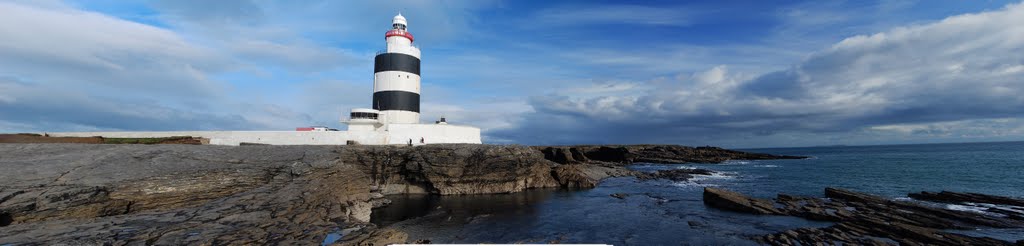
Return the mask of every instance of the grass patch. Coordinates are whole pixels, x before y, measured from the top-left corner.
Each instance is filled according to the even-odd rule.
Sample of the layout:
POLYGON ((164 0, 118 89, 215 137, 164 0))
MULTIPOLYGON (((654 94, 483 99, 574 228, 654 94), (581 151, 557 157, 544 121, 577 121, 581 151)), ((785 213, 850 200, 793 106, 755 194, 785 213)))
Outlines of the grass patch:
POLYGON ((192 138, 188 136, 176 136, 174 137, 152 138, 103 138, 103 143, 106 144, 157 144, 188 139, 192 138))

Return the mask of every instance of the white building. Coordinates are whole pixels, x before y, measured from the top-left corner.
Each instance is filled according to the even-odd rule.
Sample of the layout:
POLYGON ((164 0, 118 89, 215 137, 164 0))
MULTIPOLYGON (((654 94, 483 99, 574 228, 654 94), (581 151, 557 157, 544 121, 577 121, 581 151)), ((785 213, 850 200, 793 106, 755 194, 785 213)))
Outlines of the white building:
POLYGON ((479 127, 449 125, 444 118, 429 124, 420 124, 420 50, 412 44, 414 39, 411 33, 407 30, 408 24, 406 19, 399 14, 393 18, 392 29, 385 34, 387 49, 377 54, 375 58, 372 109, 364 108, 352 109, 347 119, 343 116, 341 121, 348 125, 348 131, 335 131, 325 127, 306 127, 298 128, 294 131, 175 131, 153 132, 61 132, 45 133, 52 137, 86 137, 99 136, 109 138, 150 138, 180 136, 190 136, 208 139, 210 144, 223 145, 237 145, 244 143, 283 145, 341 145, 353 143, 371 145, 398 144, 465 143, 481 143, 479 127))

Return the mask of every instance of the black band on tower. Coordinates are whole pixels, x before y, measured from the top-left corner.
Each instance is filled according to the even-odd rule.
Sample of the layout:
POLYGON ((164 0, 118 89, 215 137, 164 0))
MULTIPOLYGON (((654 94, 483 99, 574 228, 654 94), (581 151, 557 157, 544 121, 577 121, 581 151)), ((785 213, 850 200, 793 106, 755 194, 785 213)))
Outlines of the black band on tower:
POLYGON ((420 113, 420 95, 416 93, 405 91, 378 91, 373 94, 373 108, 377 110, 399 110, 410 111, 420 113))
POLYGON ((380 53, 375 58, 375 68, 374 72, 391 71, 400 71, 412 73, 420 76, 420 59, 417 58, 411 55, 400 53, 380 53))

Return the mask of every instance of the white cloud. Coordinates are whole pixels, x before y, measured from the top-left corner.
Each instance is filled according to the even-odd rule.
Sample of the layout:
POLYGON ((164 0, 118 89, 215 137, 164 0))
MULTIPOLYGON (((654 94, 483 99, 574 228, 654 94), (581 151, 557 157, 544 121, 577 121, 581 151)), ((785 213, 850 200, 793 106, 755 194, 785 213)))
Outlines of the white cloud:
POLYGON ((130 130, 173 130, 192 129, 201 130, 224 129, 252 129, 257 125, 236 114, 223 115, 176 109, 162 105, 161 101, 149 100, 127 100, 119 98, 90 95, 76 90, 45 85, 14 82, 0 79, 0 97, 11 98, 10 100, 0 102, 0 128, 0 132, 55 131, 130 130))
POLYGON ((1019 136, 1024 135, 1024 119, 1020 118, 998 118, 994 119, 975 119, 951 121, 940 122, 920 123, 896 124, 874 126, 867 128, 870 130, 891 134, 895 133, 907 137, 932 138, 950 137, 963 138, 991 138, 1019 136))
MULTIPOLYGON (((637 125, 652 132, 683 134, 676 141, 684 142, 702 135, 742 132, 755 135, 769 135, 781 132, 853 132, 879 125, 908 124, 1013 117, 1024 115, 1024 95, 1015 92, 1024 91, 1024 84, 1016 70, 1024 61, 1024 27, 1016 23, 1024 23, 1024 4, 1016 4, 997 11, 955 16, 933 23, 901 27, 875 34, 849 37, 827 49, 815 53, 791 68, 758 76, 752 79, 729 74, 724 66, 686 76, 674 83, 661 83, 646 93, 591 97, 551 96, 538 98, 531 104, 538 112, 525 118, 539 119, 574 118, 576 123, 564 125, 523 124, 523 132, 543 132, 535 128, 559 127, 577 136, 575 141, 593 141, 594 132, 618 131, 603 127, 637 125)), ((660 139, 654 136, 633 133, 622 137, 660 139)), ((522 136, 523 141, 547 136, 522 136)))
POLYGON ((12 76, 27 81, 45 81, 49 84, 93 89, 98 86, 120 90, 144 91, 159 94, 209 96, 224 88, 220 85, 207 79, 207 73, 225 69, 224 59, 203 48, 192 45, 174 33, 163 29, 118 19, 96 13, 67 8, 49 8, 5 2, 0 3, 0 49, 0 75, 12 76))
POLYGON ((196 44, 175 31, 120 19, 94 12, 80 10, 58 3, 36 3, 0 2, 0 69, 0 127, 0 131, 176 130, 277 129, 291 127, 310 116, 278 106, 247 98, 240 103, 227 96, 228 84, 210 78, 222 72, 230 71, 238 65, 218 51, 196 44))

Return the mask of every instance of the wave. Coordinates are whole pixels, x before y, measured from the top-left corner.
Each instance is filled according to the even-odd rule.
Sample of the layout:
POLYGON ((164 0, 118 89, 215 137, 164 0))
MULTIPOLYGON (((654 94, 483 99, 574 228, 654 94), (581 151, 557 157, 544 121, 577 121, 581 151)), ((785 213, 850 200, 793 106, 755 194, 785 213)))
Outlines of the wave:
POLYGON ((693 175, 693 177, 688 181, 699 181, 712 180, 731 179, 735 179, 737 175, 736 173, 732 172, 724 172, 716 171, 709 175, 693 175))
POLYGON ((693 175, 693 177, 685 181, 672 182, 672 186, 685 187, 717 187, 721 185, 709 182, 708 181, 722 180, 726 180, 735 179, 738 175, 733 172, 724 172, 716 171, 709 175, 693 175))
POLYGON ((719 165, 744 165, 752 163, 752 161, 746 160, 728 160, 724 162, 719 165))
POLYGON ((988 214, 990 213, 986 211, 988 209, 983 207, 977 206, 966 205, 954 204, 945 204, 943 207, 947 209, 952 210, 970 212, 982 214, 988 214))
POLYGON ((686 188, 703 187, 718 187, 719 185, 717 184, 701 183, 685 181, 681 181, 683 182, 676 182, 672 184, 674 186, 686 188))
POLYGON ((676 169, 686 169, 688 170, 697 169, 697 167, 691 166, 685 166, 682 165, 674 167, 676 169))
POLYGON ((898 201, 918 201, 914 199, 909 197, 895 197, 897 198, 893 198, 893 200, 898 201))
POLYGON ((754 167, 761 167, 770 168, 774 168, 778 167, 777 165, 767 164, 763 165, 754 165, 754 167))
POLYGON ((994 209, 1010 211, 1017 213, 1024 213, 1024 207, 1019 206, 1007 205, 1000 205, 984 203, 966 203, 967 206, 971 206, 978 207, 986 209, 994 209))

